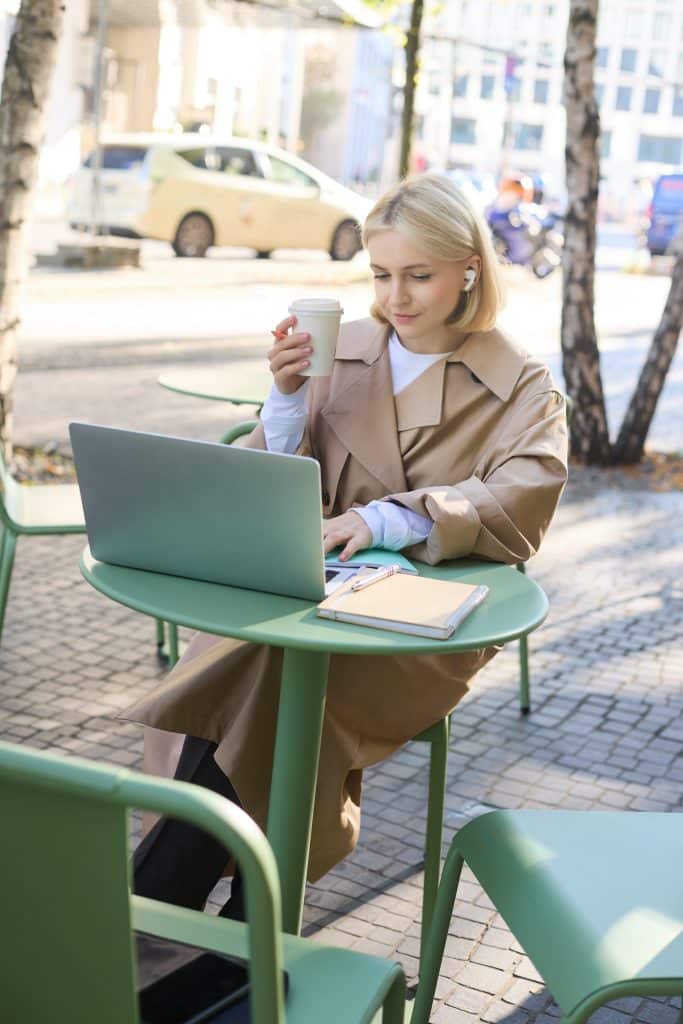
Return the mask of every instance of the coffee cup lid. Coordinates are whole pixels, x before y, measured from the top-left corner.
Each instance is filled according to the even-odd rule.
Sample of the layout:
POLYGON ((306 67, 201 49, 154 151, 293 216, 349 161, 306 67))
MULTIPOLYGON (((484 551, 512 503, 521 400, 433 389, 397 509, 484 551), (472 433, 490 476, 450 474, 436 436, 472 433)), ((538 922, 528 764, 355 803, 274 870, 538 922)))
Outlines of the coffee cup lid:
POLYGON ((288 311, 295 313, 299 312, 322 313, 344 313, 338 300, 331 298, 319 298, 303 298, 292 301, 288 311))

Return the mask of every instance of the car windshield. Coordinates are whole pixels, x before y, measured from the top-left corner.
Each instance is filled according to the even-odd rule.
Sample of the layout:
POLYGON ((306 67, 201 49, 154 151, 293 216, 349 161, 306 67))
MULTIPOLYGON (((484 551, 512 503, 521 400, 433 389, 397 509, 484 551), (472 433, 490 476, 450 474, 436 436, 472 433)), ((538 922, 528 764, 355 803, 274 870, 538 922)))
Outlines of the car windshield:
POLYGON ((280 184, 293 185, 303 187, 316 187, 316 182, 302 171, 290 164, 273 156, 269 156, 268 160, 270 171, 269 176, 271 180, 280 184))
MULTIPOLYGON (((102 148, 102 168, 108 170, 132 170, 141 166, 147 153, 147 147, 137 146, 107 145, 102 148)), ((84 163, 84 167, 92 168, 94 160, 94 151, 88 157, 84 163)))

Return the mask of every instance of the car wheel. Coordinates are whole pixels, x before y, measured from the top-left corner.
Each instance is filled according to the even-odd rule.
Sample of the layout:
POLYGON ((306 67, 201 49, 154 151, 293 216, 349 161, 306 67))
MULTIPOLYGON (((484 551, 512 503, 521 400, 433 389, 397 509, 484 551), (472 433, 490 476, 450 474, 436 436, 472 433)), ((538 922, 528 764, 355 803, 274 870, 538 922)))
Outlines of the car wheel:
POLYGON ((359 224, 352 220, 346 220, 337 226, 334 233, 330 249, 330 255, 333 260, 346 261, 351 260, 362 247, 359 224))
POLYGON ((257 259, 266 259, 270 258, 271 254, 271 250, 257 250, 256 255, 257 259))
POLYGON ((178 227, 175 238, 172 244, 175 254, 179 257, 204 257, 208 249, 214 242, 214 231, 212 223, 207 216, 201 213, 190 213, 183 218, 178 227))

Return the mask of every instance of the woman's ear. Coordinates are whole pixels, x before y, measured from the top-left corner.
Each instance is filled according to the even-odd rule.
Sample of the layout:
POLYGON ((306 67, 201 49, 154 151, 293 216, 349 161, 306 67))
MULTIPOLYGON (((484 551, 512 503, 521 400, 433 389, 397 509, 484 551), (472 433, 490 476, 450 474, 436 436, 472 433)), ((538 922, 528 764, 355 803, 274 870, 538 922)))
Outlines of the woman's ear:
POLYGON ((473 268, 469 268, 465 271, 463 290, 465 292, 470 292, 476 284, 477 278, 477 271, 473 268))

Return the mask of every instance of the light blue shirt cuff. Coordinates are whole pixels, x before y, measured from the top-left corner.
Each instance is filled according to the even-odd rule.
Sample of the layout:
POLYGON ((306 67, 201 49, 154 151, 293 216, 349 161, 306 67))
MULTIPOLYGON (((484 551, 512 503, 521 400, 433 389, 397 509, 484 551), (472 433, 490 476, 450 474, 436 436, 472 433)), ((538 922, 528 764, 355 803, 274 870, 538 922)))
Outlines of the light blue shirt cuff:
POLYGON ((372 501, 366 507, 352 509, 362 517, 371 531, 373 545, 387 550, 399 550, 425 540, 432 528, 432 520, 410 510, 385 501, 372 501))
POLYGON ((292 454, 296 451, 303 437, 307 417, 306 396, 308 380, 293 395, 282 394, 274 383, 261 411, 261 422, 263 426, 267 449, 272 452, 292 454))

